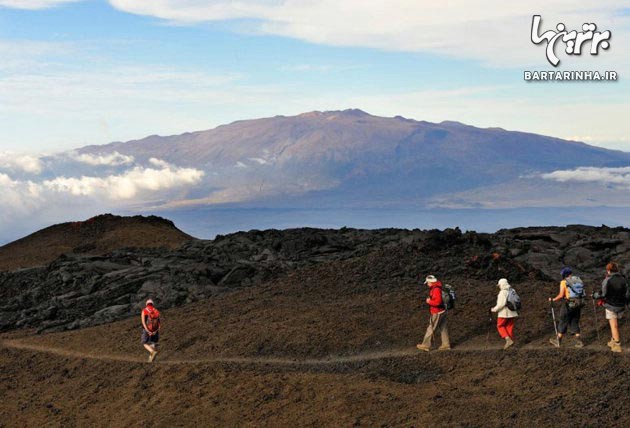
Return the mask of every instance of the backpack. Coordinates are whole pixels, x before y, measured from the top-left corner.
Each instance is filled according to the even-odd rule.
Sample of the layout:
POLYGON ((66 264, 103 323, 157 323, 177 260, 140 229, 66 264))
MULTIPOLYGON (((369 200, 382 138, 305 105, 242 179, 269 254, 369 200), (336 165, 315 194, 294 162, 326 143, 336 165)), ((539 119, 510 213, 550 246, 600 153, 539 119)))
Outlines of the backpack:
POLYGON ((576 276, 572 276, 571 278, 567 278, 565 282, 569 293, 569 298, 568 305, 569 309, 574 309, 583 307, 585 304, 584 299, 585 295, 584 290, 584 285, 581 279, 576 276))
POLYGON ((454 289, 451 285, 445 284, 440 287, 441 291, 441 295, 444 309, 449 310, 454 309, 456 298, 456 294, 454 289))
POLYGON ((149 332, 153 333, 159 330, 160 326, 160 314, 158 310, 154 308, 152 308, 154 309, 146 312, 147 316, 146 323, 149 332))
POLYGON ((584 293, 584 285, 581 279, 576 276, 572 276, 571 278, 567 278, 565 282, 568 290, 570 299, 579 299, 584 298, 585 294, 584 293))
POLYGON ((507 301, 506 302, 506 306, 512 311, 520 311, 522 306, 520 297, 518 295, 516 291, 512 288, 511 287, 508 291, 507 301))

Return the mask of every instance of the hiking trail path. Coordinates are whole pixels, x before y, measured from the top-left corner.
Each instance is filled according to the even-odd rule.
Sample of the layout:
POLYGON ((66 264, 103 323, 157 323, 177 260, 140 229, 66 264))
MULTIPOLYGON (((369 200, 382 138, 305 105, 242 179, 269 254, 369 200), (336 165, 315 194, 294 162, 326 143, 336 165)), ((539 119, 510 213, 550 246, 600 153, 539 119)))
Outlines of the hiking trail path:
MULTIPOLYGON (((155 364, 170 365, 234 364, 239 365, 263 365, 312 367, 342 364, 349 364, 388 359, 415 357, 426 355, 475 352, 503 352, 501 343, 491 343, 486 346, 484 342, 478 344, 479 340, 473 340, 465 342, 448 351, 439 351, 435 350, 429 353, 419 350, 414 347, 398 348, 372 352, 365 352, 352 355, 334 355, 318 358, 308 358, 304 359, 268 356, 252 357, 237 356, 233 357, 220 356, 203 359, 183 359, 165 358, 156 360, 155 364)), ((16 350, 38 352, 50 354, 60 357, 103 361, 141 363, 148 363, 146 358, 139 356, 132 356, 108 354, 97 355, 73 350, 30 343, 15 339, 8 339, 0 342, 2 347, 16 350)), ((610 352, 606 346, 598 344, 591 344, 579 349, 567 347, 556 348, 539 340, 521 345, 507 351, 516 353, 536 351, 557 352, 571 350, 578 352, 610 352)))

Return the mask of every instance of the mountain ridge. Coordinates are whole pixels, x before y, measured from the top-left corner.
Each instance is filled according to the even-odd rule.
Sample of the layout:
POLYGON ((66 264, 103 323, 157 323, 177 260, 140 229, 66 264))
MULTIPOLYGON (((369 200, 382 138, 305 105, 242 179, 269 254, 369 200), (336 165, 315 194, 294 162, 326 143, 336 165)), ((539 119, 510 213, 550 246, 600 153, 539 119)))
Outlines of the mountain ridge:
POLYGON ((206 178, 193 197, 182 199, 209 204, 240 203, 314 196, 329 206, 338 206, 348 199, 366 202, 373 196, 381 200, 407 200, 426 205, 432 197, 486 187, 516 180, 525 174, 540 174, 586 166, 604 167, 630 166, 630 153, 591 146, 586 143, 520 131, 510 131, 499 128, 481 128, 452 121, 434 123, 399 117, 377 117, 356 108, 340 111, 313 111, 294 116, 281 116, 237 121, 207 130, 167 136, 154 136, 102 146, 86 146, 78 152, 95 155, 118 152, 144 162, 157 158, 176 165, 201 169, 206 172, 206 178))

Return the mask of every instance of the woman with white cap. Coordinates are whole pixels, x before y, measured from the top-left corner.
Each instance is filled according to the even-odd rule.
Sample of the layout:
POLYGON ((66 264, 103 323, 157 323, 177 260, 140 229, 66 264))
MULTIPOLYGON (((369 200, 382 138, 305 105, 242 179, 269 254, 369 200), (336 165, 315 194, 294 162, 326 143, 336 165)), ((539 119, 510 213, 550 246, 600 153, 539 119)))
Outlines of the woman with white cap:
POLYGON ((504 350, 507 349, 514 344, 513 337, 514 339, 513 333, 515 317, 518 317, 518 311, 508 308, 508 302, 512 293, 516 294, 509 283, 507 279, 503 278, 499 280, 497 285, 500 290, 497 297, 497 303, 490 311, 498 314, 497 323, 497 329, 501 338, 505 340, 504 350))

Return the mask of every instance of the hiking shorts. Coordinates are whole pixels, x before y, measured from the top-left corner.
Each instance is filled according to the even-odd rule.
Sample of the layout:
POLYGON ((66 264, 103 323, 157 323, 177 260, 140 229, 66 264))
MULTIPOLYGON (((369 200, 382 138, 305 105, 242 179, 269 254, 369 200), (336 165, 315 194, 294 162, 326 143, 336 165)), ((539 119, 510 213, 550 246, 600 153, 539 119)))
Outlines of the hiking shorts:
POLYGON ((149 335, 143 327, 142 332, 141 342, 144 346, 144 344, 150 344, 148 345, 154 344, 154 345, 158 343, 159 341, 159 332, 158 332, 153 335, 149 335))
POLYGON ((616 319, 622 319, 624 314, 624 311, 619 312, 615 312, 608 309, 605 309, 606 318, 607 320, 616 319))

